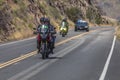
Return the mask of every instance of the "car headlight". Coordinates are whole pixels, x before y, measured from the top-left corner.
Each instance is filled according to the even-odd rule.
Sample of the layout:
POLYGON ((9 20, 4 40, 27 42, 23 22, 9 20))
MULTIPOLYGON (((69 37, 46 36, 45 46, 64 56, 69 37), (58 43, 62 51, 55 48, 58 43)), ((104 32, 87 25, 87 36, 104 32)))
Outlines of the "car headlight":
POLYGON ((85 26, 85 28, 88 28, 88 26, 85 26))

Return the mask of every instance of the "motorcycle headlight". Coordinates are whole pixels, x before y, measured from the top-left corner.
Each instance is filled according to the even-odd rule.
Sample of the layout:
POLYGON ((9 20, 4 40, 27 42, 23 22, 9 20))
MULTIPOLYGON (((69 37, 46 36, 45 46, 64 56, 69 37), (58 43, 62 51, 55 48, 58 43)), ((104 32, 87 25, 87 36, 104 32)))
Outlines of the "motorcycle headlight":
POLYGON ((65 31, 68 29, 64 28, 65 31))
POLYGON ((63 28, 60 28, 61 31, 63 28))

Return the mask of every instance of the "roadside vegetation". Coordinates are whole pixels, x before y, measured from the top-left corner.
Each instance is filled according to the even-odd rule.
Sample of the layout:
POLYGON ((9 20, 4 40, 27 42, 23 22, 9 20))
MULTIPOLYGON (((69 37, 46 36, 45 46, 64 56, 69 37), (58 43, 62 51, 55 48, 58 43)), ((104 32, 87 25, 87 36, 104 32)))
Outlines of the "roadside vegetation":
POLYGON ((71 28, 74 26, 74 22, 78 19, 82 19, 81 18, 88 21, 93 24, 98 24, 98 25, 102 23, 102 17, 98 8, 95 7, 94 4, 90 4, 83 0, 76 0, 75 2, 72 0, 0 0, 0 21, 1 19, 0 28, 0 42, 8 41, 13 40, 17 40, 33 36, 33 27, 34 27, 38 26, 39 22, 39 18, 42 16, 46 16, 50 18, 51 20, 51 22, 57 29, 58 30, 62 19, 67 16, 69 24, 71 28))
POLYGON ((116 34, 117 38, 120 39, 120 22, 117 23, 116 34))
POLYGON ((120 26, 119 26, 116 33, 118 39, 120 39, 120 26))
POLYGON ((88 9, 86 13, 86 16, 89 20, 90 22, 100 25, 98 24, 102 24, 102 17, 99 11, 94 9, 95 8, 92 7, 88 8, 88 9))
POLYGON ((82 12, 82 10, 81 10, 76 7, 73 7, 66 9, 65 13, 66 13, 70 20, 73 20, 71 21, 76 22, 78 18, 80 18, 84 19, 85 18, 82 12))

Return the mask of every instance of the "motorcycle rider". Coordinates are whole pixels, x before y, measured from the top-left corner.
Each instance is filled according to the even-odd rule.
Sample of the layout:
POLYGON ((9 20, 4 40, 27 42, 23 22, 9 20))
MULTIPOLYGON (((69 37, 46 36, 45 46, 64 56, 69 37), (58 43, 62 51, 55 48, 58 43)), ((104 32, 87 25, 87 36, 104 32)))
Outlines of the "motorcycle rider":
MULTIPOLYGON (((62 26, 63 21, 64 23, 65 21, 65 25, 67 29, 67 34, 69 29, 69 25, 67 19, 68 18, 64 18, 61 23, 62 26)), ((60 27, 61 29, 61 25, 60 27)))
MULTIPOLYGON (((38 54, 40 52, 41 42, 41 38, 39 33, 37 36, 37 44, 38 54)), ((45 17, 41 17, 40 19, 40 23, 37 28, 37 32, 39 32, 41 25, 45 24, 44 23, 45 17)))
MULTIPOLYGON (((41 29, 41 25, 45 24, 46 26, 47 24, 48 28, 49 31, 54 33, 55 34, 56 34, 56 30, 55 29, 50 23, 50 19, 49 18, 41 17, 40 19, 40 23, 42 24, 38 25, 37 30, 38 33, 41 29)), ((38 54, 40 52, 41 44, 41 37, 39 33, 37 36, 37 44, 38 54)), ((53 42, 52 40, 53 48, 55 48, 55 42, 56 36, 52 34, 51 39, 52 37, 53 42)), ((49 36, 48 38, 48 43, 50 43, 49 36)), ((53 53, 53 49, 52 51, 49 52, 53 53)))
MULTIPOLYGON (((54 49, 55 47, 56 34, 55 36, 56 32, 56 28, 52 25, 51 26, 50 19, 48 18, 45 19, 45 24, 48 25, 50 33, 51 33, 50 37, 52 38, 49 43, 51 44, 52 43, 54 49)), ((53 48, 50 52, 53 54, 53 48)))

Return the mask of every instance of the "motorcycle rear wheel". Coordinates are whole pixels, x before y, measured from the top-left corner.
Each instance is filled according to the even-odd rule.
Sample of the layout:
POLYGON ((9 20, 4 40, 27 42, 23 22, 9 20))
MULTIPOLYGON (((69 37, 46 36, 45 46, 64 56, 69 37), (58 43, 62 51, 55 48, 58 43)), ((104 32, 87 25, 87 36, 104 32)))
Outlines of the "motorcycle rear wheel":
POLYGON ((42 55, 42 59, 45 59, 46 57, 44 53, 42 55))
POLYGON ((65 34, 62 34, 62 37, 65 37, 65 34))

